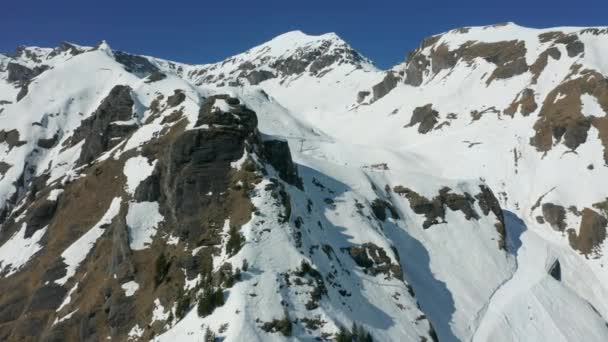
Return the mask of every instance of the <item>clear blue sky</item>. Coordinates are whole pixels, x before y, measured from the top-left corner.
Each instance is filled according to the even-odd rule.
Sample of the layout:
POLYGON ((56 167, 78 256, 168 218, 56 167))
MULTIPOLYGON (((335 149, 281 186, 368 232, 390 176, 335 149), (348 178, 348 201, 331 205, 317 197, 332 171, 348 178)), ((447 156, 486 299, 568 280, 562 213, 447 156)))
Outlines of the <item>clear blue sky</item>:
POLYGON ((190 63, 214 62, 264 42, 283 32, 298 29, 310 34, 335 32, 360 52, 373 60, 379 66, 385 68, 403 60, 405 53, 416 47, 421 38, 457 27, 490 24, 508 21, 531 27, 566 26, 595 26, 608 25, 608 1, 602 0, 583 1, 577 0, 438 1, 389 1, 373 0, 363 1, 299 0, 267 1, 263 0, 135 1, 130 0, 6 1, 1 5, 0 34, 0 51, 11 52, 19 45, 55 46, 64 40, 90 46, 105 38, 113 48, 139 54, 145 54, 190 63))

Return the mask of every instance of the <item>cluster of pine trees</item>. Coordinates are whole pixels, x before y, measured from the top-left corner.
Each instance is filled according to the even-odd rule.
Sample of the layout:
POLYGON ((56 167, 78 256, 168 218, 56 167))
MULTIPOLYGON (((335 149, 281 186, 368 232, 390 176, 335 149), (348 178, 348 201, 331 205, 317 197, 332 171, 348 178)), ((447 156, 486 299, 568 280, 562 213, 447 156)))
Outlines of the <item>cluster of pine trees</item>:
POLYGON ((342 327, 339 332, 336 336, 336 342, 373 342, 373 339, 370 333, 365 330, 362 326, 353 323, 353 326, 350 332, 346 328, 342 327))

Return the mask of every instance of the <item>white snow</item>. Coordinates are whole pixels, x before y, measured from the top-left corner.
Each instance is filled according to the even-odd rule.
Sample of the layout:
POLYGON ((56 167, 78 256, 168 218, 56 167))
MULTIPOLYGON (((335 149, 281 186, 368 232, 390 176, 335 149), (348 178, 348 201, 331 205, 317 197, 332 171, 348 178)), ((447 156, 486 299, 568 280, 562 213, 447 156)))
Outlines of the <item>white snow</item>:
POLYGON ((55 280, 55 284, 63 285, 75 274, 77 269, 80 264, 87 256, 97 240, 105 231, 106 226, 110 224, 115 216, 119 213, 121 201, 121 198, 118 197, 113 199, 109 207, 98 223, 96 224, 77 240, 68 247, 61 255, 66 266, 66 275, 59 279, 55 280))
POLYGON ((231 106, 223 99, 215 99, 214 102, 213 106, 212 111, 214 111, 218 110, 222 112, 229 112, 231 108, 231 106))
POLYGON ((71 302, 71 296, 73 293, 73 292, 77 290, 79 284, 80 283, 76 282, 73 287, 69 290, 64 299, 61 305, 57 308, 56 312, 59 312, 71 302))
POLYGON ((147 158, 141 156, 137 156, 131 158, 126 161, 123 171, 124 174, 127 178, 127 182, 126 186, 128 192, 132 195, 134 194, 137 187, 141 182, 151 175, 153 171, 157 161, 155 160, 151 163, 148 162, 147 158))
POLYGON ((166 321, 169 317, 170 312, 165 310, 163 306, 158 298, 157 297, 154 301, 155 307, 152 314, 152 322, 159 321, 166 321))
POLYGON ((137 324, 129 331, 128 336, 128 341, 132 341, 137 340, 143 336, 144 330, 137 324))
POLYGON ((128 212, 126 218, 126 222, 129 229, 130 243, 131 250, 141 250, 149 247, 160 223, 163 221, 163 217, 159 212, 159 207, 157 202, 130 202, 128 212))
POLYGON ((125 292, 125 295, 128 297, 132 296, 139 288, 139 284, 137 282, 133 281, 129 281, 129 282, 122 284, 121 287, 125 292))
POLYGON ((47 199, 50 201, 56 201, 58 198, 60 194, 64 192, 64 189, 54 189, 52 190, 51 190, 47 199))
POLYGON ((34 232, 29 238, 25 238, 25 235, 27 224, 23 223, 20 230, 13 234, 14 235, 0 247, 0 271, 7 272, 4 276, 7 277, 19 271, 42 247, 39 242, 45 234, 48 227, 45 227, 34 232))
POLYGON ((582 114, 588 117, 593 116, 598 117, 602 117, 607 115, 595 97, 591 95, 587 94, 581 94, 582 110, 582 114))
POLYGON ((54 325, 58 323, 62 322, 71 318, 78 310, 78 308, 73 311, 60 318, 58 316, 55 320, 52 325, 54 325))

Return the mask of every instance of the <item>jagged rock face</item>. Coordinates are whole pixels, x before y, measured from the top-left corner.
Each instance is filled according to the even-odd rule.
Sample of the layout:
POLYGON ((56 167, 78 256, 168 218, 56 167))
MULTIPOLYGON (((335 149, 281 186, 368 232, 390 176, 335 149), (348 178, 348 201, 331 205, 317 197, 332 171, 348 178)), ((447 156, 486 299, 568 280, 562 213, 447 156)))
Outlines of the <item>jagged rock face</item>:
MULTIPOLYGON (((540 151, 545 152, 551 149, 555 142, 562 143, 570 149, 575 150, 587 141, 589 129, 593 126, 600 132, 600 137, 605 136, 605 128, 601 123, 603 118, 597 118, 593 116, 585 116, 582 112, 581 96, 586 94, 595 98, 604 111, 608 110, 608 80, 601 74, 588 70, 583 70, 580 77, 562 83, 549 93, 540 110, 539 118, 534 127, 536 134, 529 141, 540 151)), ((604 141, 604 153, 607 157, 606 146, 604 141)))
POLYGON ((275 79, 281 83, 289 79, 294 79, 304 75, 319 78, 337 68, 346 65, 358 69, 371 64, 365 58, 334 34, 325 35, 318 38, 305 35, 301 32, 295 31, 278 37, 266 44, 254 48, 246 52, 227 59, 220 63, 208 65, 189 71, 188 76, 198 84, 214 84, 221 87, 225 86, 238 87, 246 85, 258 85, 266 81, 275 79), (296 42, 301 42, 301 44, 288 48, 296 42))
POLYGON ((446 223, 446 207, 453 211, 458 211, 462 212, 467 220, 479 220, 480 217, 473 204, 478 200, 478 206, 486 217, 491 213, 496 217, 497 221, 495 227, 501 238, 498 244, 501 249, 506 249, 505 240, 506 234, 504 218, 498 201, 490 189, 485 186, 480 186, 480 192, 472 197, 469 193, 460 194, 452 193, 450 188, 446 187, 439 190, 439 194, 431 200, 407 188, 400 185, 394 187, 393 192, 407 199, 412 210, 417 214, 424 215, 426 218, 423 224, 423 228, 427 229, 434 225, 446 223))
MULTIPOLYGON (((30 199, 22 219, 11 218, 2 230, 16 231, 24 219, 24 239, 30 239, 44 227, 43 250, 34 263, 29 264, 21 272, 0 282, 0 290, 11 295, 0 297, 1 338, 5 340, 96 340, 110 336, 124 341, 140 316, 151 317, 149 297, 153 294, 168 302, 176 298, 175 286, 181 287, 186 279, 179 266, 186 265, 188 277, 195 277, 202 272, 212 272, 208 265, 221 246, 220 230, 225 221, 230 220, 231 226, 239 227, 249 220, 252 208, 245 189, 232 187, 236 181, 248 184, 254 181, 254 169, 237 171, 230 165, 257 149, 263 154, 264 148, 258 136, 256 113, 239 104, 224 115, 241 116, 241 120, 215 128, 184 130, 184 125, 177 122, 163 134, 142 146, 142 153, 157 163, 151 174, 139 184, 133 194, 135 201, 114 207, 116 199, 127 196, 124 190, 125 177, 122 172, 135 151, 126 152, 120 157, 94 162, 107 148, 100 139, 93 144, 89 140, 115 132, 107 129, 113 122, 131 119, 131 87, 116 85, 92 115, 74 133, 75 139, 84 138, 81 159, 92 163, 82 170, 83 178, 63 184, 61 195, 49 200, 49 193, 57 190, 44 188, 30 199), (185 245, 204 245, 210 249, 195 255, 168 248, 164 239, 151 239, 152 249, 135 247, 130 212, 139 203, 158 203, 158 211, 162 213, 164 234, 174 236, 185 245), (79 249, 72 252, 85 253, 80 268, 69 272, 72 259, 57 254, 99 228, 99 239, 89 252, 79 249), (160 279, 150 265, 164 253, 171 255, 166 276, 160 279), (79 291, 70 293, 69 319, 58 323, 55 317, 71 287, 79 291), (137 280, 136 296, 128 293, 120 285, 137 280), (16 290, 19 283, 25 280, 32 286, 16 290), (98 220, 105 223, 86 231, 98 220), (107 216, 113 209, 115 217, 107 216), (96 196, 87 196, 88 191, 96 196)), ((224 286, 233 269, 224 267, 221 276, 215 280, 216 286, 224 286)), ((194 292, 187 295, 197 300, 194 292)), ((236 99, 227 100, 234 105, 236 99)))
POLYGON ((400 280, 403 276, 401 268, 398 264, 394 264, 383 249, 371 243, 366 243, 359 247, 349 247, 348 252, 358 266, 362 267, 365 271, 375 276, 381 273, 389 277, 394 277, 400 280))
POLYGON ((0 143, 4 143, 7 144, 9 150, 15 147, 18 147, 26 143, 25 141, 21 141, 19 137, 20 137, 19 131, 18 131, 14 129, 9 131, 1 130, 0 131, 0 143))
POLYGON ((7 66, 8 76, 8 81, 16 83, 19 85, 24 85, 28 83, 31 79, 37 76, 43 72, 48 69, 48 66, 42 65, 31 69, 27 67, 17 63, 9 62, 7 66))
POLYGON ((608 225, 608 219, 594 211, 586 207, 582 212, 582 218, 578 234, 572 229, 568 230, 569 239, 571 246, 585 255, 589 255, 594 252, 597 252, 598 249, 604 241, 606 237, 606 229, 608 225))
POLYGON ((281 74, 285 75, 300 74, 306 71, 310 72, 312 75, 319 76, 321 71, 330 66, 336 63, 351 63, 355 64, 364 60, 356 51, 344 44, 338 43, 336 47, 331 41, 325 41, 316 49, 308 51, 304 50, 298 51, 284 60, 280 59, 271 66, 277 69, 281 74))
POLYGON ((400 80, 401 79, 393 73, 389 71, 381 82, 372 87, 373 99, 374 101, 379 99, 383 97, 387 94, 394 88, 395 88, 400 80))
POLYGON ((290 151, 287 142, 278 140, 268 140, 264 142, 264 155, 268 161, 277 171, 281 179, 282 179, 288 183, 297 187, 303 189, 302 181, 298 175, 297 169, 292 160, 290 151))
POLYGON ((542 206, 542 211, 544 220, 550 224, 552 228, 558 231, 564 231, 566 227, 565 219, 566 213, 564 206, 557 205, 550 203, 544 203, 542 206))
MULTIPOLYGON (((166 195, 166 201, 173 217, 179 224, 180 238, 196 240, 205 235, 200 220, 201 212, 211 216, 214 209, 210 204, 214 200, 208 195, 223 192, 229 185, 229 180, 230 163, 240 159, 244 152, 244 136, 242 132, 217 129, 212 131, 202 130, 197 130, 186 132, 176 139, 169 148, 166 169, 161 174, 161 185, 166 195)), ((214 222, 218 225, 222 222, 214 222)))
POLYGON ((85 141, 79 159, 79 164, 85 164, 90 162, 99 157, 101 153, 106 151, 117 145, 120 141, 137 128, 137 125, 129 122, 133 117, 132 107, 134 103, 130 94, 131 88, 127 86, 115 86, 110 92, 90 118, 83 121, 81 125, 74 134, 71 141, 72 145, 76 144, 83 140, 85 141))
POLYGON ((418 124, 418 132, 424 134, 428 132, 433 129, 435 125, 438 121, 439 113, 435 110, 432 109, 432 104, 427 104, 427 105, 420 107, 415 108, 412 115, 410 122, 406 127, 411 127, 418 124))
POLYGON ((200 109, 196 125, 197 127, 202 125, 215 126, 234 126, 241 127, 245 133, 252 132, 257 126, 257 118, 254 112, 239 104, 238 99, 232 98, 225 95, 221 95, 219 96, 213 96, 207 99, 200 109), (231 108, 231 112, 225 111, 224 107, 216 105, 216 101, 218 103, 222 102, 231 108), (237 115, 232 115, 233 111, 237 115))
POLYGON ((159 72, 159 69, 150 62, 147 58, 140 56, 134 55, 119 51, 114 52, 114 57, 118 63, 121 63, 125 68, 125 70, 143 78, 153 74, 159 72))

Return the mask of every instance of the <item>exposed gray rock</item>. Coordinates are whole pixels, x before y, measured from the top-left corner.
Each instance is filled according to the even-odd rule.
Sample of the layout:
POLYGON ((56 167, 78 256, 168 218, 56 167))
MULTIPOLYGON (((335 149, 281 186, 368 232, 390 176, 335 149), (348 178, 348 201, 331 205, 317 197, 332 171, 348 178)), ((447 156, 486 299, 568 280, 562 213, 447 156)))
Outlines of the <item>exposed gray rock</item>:
POLYGON ((254 112, 242 105, 236 105, 232 107, 230 112, 223 112, 214 108, 215 99, 221 99, 226 100, 227 103, 238 103, 235 101, 230 99, 230 97, 226 95, 216 95, 208 98, 203 104, 200 109, 197 121, 195 125, 197 127, 204 124, 211 126, 217 125, 237 127, 241 126, 246 131, 253 131, 257 126, 257 117, 254 112))
POLYGON ((370 91, 359 91, 357 95, 357 103, 360 103, 364 101, 366 97, 370 95, 370 91))
POLYGON ((578 235, 574 229, 569 229, 568 234, 569 242, 572 248, 576 249, 584 255, 588 256, 594 253, 599 253, 599 249, 606 238, 606 230, 608 226, 608 220, 603 216, 593 210, 585 207, 582 211, 582 217, 578 235))
POLYGON ((138 202, 157 202, 161 195, 160 182, 160 176, 157 168, 152 174, 141 182, 136 189, 134 195, 134 199, 138 202))
POLYGON ((101 153, 110 149, 136 129, 137 125, 112 125, 111 123, 115 121, 126 121, 132 119, 133 115, 132 111, 133 101, 130 94, 132 88, 122 85, 118 85, 113 88, 94 113, 88 118, 82 121, 81 126, 75 131, 71 141, 72 145, 86 139, 81 151, 78 163, 80 165, 88 163, 99 157, 101 153))
POLYGON ((163 73, 159 71, 154 71, 148 76, 146 81, 144 82, 150 84, 151 83, 156 82, 162 80, 166 78, 166 75, 163 73))
POLYGON ((565 44, 567 53, 569 57, 575 57, 580 54, 584 52, 584 44, 581 42, 576 34, 569 34, 558 39, 554 42, 561 44, 565 44))
POLYGON ((37 145, 42 148, 49 149, 56 145, 56 142, 57 144, 59 138, 58 134, 54 134, 52 138, 44 139, 45 138, 40 139, 37 141, 37 145))
POLYGON ((414 86, 419 86, 422 84, 425 73, 430 64, 429 60, 424 55, 420 54, 416 54, 416 51, 414 51, 407 57, 407 64, 405 72, 406 76, 405 81, 406 84, 414 86))
POLYGON ((54 216, 55 212, 57 208, 57 201, 52 201, 44 200, 31 206, 27 213, 26 219, 28 223, 25 232, 25 238, 29 238, 38 230, 43 228, 48 225, 54 216))
POLYGON ((55 284, 50 284, 45 286, 41 287, 36 291, 32 297, 28 306, 27 311, 32 312, 42 310, 53 310, 57 309, 62 302, 64 297, 67 292, 63 287, 55 284))
POLYGON ((406 127, 411 127, 419 123, 418 132, 424 134, 428 132, 434 128, 435 124, 438 122, 439 114, 436 110, 432 109, 432 104, 427 104, 427 105, 415 108, 411 117, 410 122, 406 127))
POLYGON ((16 96, 16 102, 18 102, 22 99, 28 94, 29 88, 29 83, 25 83, 27 84, 22 85, 17 95, 16 96))
POLYGON ((178 89, 174 90, 174 94, 168 97, 167 100, 167 106, 170 108, 175 107, 182 103, 186 98, 186 97, 185 93, 181 90, 178 89))
POLYGON ((559 281, 561 281, 561 266, 559 260, 556 260, 551 266, 548 273, 552 277, 556 280, 559 281))
POLYGON ((113 55, 116 61, 122 64, 128 72, 132 73, 141 78, 146 77, 156 72, 159 72, 159 69, 155 66, 146 58, 142 56, 134 55, 119 51, 114 51, 113 55))
POLYGON ((365 243, 359 247, 350 247, 345 249, 347 251, 359 267, 363 268, 365 273, 369 273, 375 276, 379 274, 385 274, 388 278, 393 277, 400 280, 403 278, 403 273, 400 265, 393 263, 391 259, 387 254, 385 250, 378 246, 372 243, 365 243))
POLYGON ((171 145, 167 153, 167 164, 162 177, 162 191, 166 198, 165 203, 171 211, 171 215, 175 221, 179 223, 177 228, 180 238, 196 240, 206 232, 200 223, 200 215, 206 211, 212 203, 212 199, 206 193, 220 193, 229 187, 228 173, 231 168, 230 163, 241 158, 244 152, 244 140, 246 135, 243 131, 214 129, 212 130, 191 130, 183 132, 171 145))
POLYGON ((0 143, 5 143, 9 146, 9 152, 12 148, 21 146, 27 143, 24 141, 20 141, 20 135, 18 130, 14 129, 9 131, 0 130, 0 143))
POLYGON ((564 231, 566 227, 565 217, 566 213, 565 208, 562 206, 551 203, 544 203, 542 206, 542 211, 545 221, 549 223, 554 230, 560 231, 564 231))
POLYGON ((377 84, 372 87, 373 97, 373 102, 383 97, 396 87, 400 80, 400 77, 396 76, 394 72, 390 71, 386 73, 384 78, 381 82, 377 84))
POLYGON ((251 85, 257 85, 262 82, 275 77, 275 76, 272 72, 265 70, 252 70, 246 77, 247 79, 251 85))
POLYGON ((60 43, 58 47, 53 50, 48 56, 48 58, 51 58, 56 56, 60 54, 60 53, 67 52, 73 56, 75 56, 84 52, 83 50, 74 45, 64 41, 60 43))
POLYGON ((386 211, 389 211, 393 219, 399 219, 399 215, 391 203, 381 199, 375 199, 371 204, 372 211, 377 218, 382 221, 386 221, 386 211))
POLYGON ((264 141, 264 156, 273 167, 278 171, 280 178, 288 183, 297 187, 303 189, 302 181, 298 175, 297 168, 293 162, 291 156, 288 144, 286 141, 274 140, 264 141))
POLYGON ((7 163, 3 161, 0 161, 0 176, 4 176, 8 170, 12 167, 12 165, 7 163))
POLYGON ((0 324, 16 320, 21 314, 24 310, 27 305, 27 297, 20 294, 16 291, 12 293, 7 293, 3 295, 2 299, 0 299, 0 324))
POLYGON ((9 62, 7 66, 8 75, 7 80, 12 83, 16 83, 20 85, 24 85, 30 81, 33 78, 37 76, 43 72, 49 69, 49 67, 45 65, 37 66, 32 69, 17 63, 9 62))

